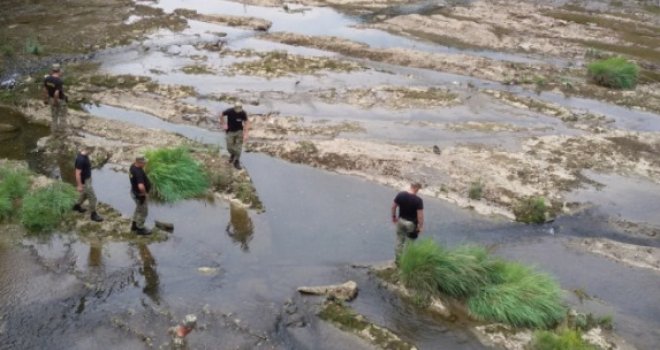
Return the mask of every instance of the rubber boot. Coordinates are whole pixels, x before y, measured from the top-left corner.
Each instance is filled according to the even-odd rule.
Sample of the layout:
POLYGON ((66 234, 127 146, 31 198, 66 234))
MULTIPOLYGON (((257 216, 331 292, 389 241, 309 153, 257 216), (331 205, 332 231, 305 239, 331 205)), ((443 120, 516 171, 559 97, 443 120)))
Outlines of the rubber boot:
POLYGON ((76 211, 80 213, 82 213, 86 212, 86 209, 83 208, 79 205, 81 204, 75 204, 72 209, 72 210, 76 211))
POLYGON ((131 231, 133 232, 137 231, 137 227, 135 221, 132 221, 131 226, 131 231))
POLYGON ((105 220, 99 215, 98 215, 96 211, 95 211, 91 213, 90 218, 91 220, 97 222, 101 222, 105 220))
POLYGON ((233 163, 235 169, 240 170, 242 169, 242 167, 238 159, 235 159, 233 163))

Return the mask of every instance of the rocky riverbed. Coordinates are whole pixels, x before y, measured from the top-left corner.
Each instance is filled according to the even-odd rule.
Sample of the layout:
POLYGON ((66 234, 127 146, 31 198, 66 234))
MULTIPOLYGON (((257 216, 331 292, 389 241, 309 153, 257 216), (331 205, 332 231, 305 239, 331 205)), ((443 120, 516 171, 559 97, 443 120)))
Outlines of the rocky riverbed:
MULTIPOLYGON (((551 3, 513 0, 427 3, 404 1, 261 1, 208 3, 201 1, 77 1, 45 12, 45 2, 8 1, 2 15, 0 73, 10 90, 0 90, 0 102, 26 117, 0 119, 0 142, 12 147, 3 157, 23 159, 48 176, 68 177, 60 152, 93 145, 106 199, 101 213, 112 219, 101 228, 84 224, 67 229, 77 235, 59 251, 25 238, 14 226, 11 241, 30 248, 40 261, 59 264, 74 255, 73 274, 104 278, 80 262, 87 246, 106 246, 116 256, 130 255, 130 264, 119 264, 115 277, 92 288, 71 280, 59 285, 65 304, 118 287, 109 304, 122 310, 111 315, 113 327, 97 316, 106 305, 99 298, 86 316, 108 334, 129 334, 141 346, 164 346, 170 339, 146 326, 150 321, 164 329, 191 310, 203 316, 196 347, 217 343, 217 334, 230 338, 223 344, 266 348, 291 345, 333 347, 309 341, 323 334, 352 343, 327 329, 286 325, 252 308, 242 294, 277 315, 296 285, 329 284, 323 278, 336 277, 335 266, 363 260, 342 244, 330 243, 339 254, 306 256, 320 247, 304 244, 307 232, 324 231, 333 226, 319 212, 334 213, 341 205, 361 211, 330 196, 329 192, 348 196, 376 183, 393 192, 416 180, 425 184, 421 194, 438 209, 435 221, 442 222, 447 212, 458 210, 469 241, 485 219, 492 230, 505 221, 512 232, 534 231, 526 243, 549 231, 568 257, 578 252, 634 269, 639 276, 657 277, 660 220, 644 213, 657 211, 660 188, 660 90, 657 45, 659 28, 657 3, 640 1, 608 3, 597 1, 551 3), (204 201, 156 208, 157 215, 170 215, 177 224, 172 240, 153 244, 154 254, 120 232, 130 209, 112 192, 133 157, 148 149, 185 144, 216 178, 211 193, 204 201), (51 62, 63 62, 72 133, 64 146, 40 139, 49 123, 49 108, 42 103, 39 83, 51 62), (247 171, 235 172, 227 166, 217 114, 235 101, 243 101, 253 125, 246 148, 247 171), (632 90, 611 90, 590 83, 584 66, 593 59, 621 54, 641 66, 640 83, 632 90), (509 224, 520 202, 542 196, 548 224, 538 227, 509 224), (181 300, 185 283, 164 259, 172 259, 190 271, 209 271, 190 282, 203 291, 192 304, 181 300), (301 227, 281 221, 297 221, 280 209, 280 197, 312 202, 301 227), (138 271, 145 285, 145 309, 127 301, 130 271, 138 271), (299 171, 291 162, 349 176, 346 184, 318 170, 290 177, 299 185, 289 188, 279 174, 299 171), (278 284, 258 273, 261 260, 274 265, 267 270, 283 278, 278 284), (291 256, 313 260, 309 272, 295 268, 291 256), (210 301, 216 287, 230 294, 226 302, 210 301), (163 286, 162 300, 149 291, 154 285, 163 286), (225 245, 238 244, 242 255, 227 251, 225 245), (191 250, 177 258, 175 246, 191 250), (201 241, 226 255, 211 252, 201 241), (337 181, 353 191, 330 185, 337 181), (210 233, 226 230, 220 239, 210 233), (306 183, 307 177, 327 181, 306 183), (208 218, 228 217, 223 223, 208 218), (322 228, 311 219, 320 216, 322 228), (39 145, 42 154, 30 152, 39 145)), ((622 306, 614 292, 604 308, 619 310, 624 338, 645 349, 657 339, 657 318, 640 311, 644 306, 622 306), (646 336, 636 339, 634 329, 646 329, 646 336)), ((419 348, 431 348, 424 335, 414 334, 359 301, 357 309, 419 348)), ((389 249, 350 236, 342 238, 363 250, 375 249, 365 260, 389 258, 389 249)), ((369 187, 363 205, 371 206, 381 187, 369 187)), ((452 228, 438 226, 428 234, 443 240, 452 228)), ((562 282, 573 283, 578 275, 596 284, 582 272, 562 274, 562 282)), ((34 313, 12 310, 13 320, 30 320, 34 313)), ((391 229, 376 224, 358 230, 377 242, 378 238, 363 231, 391 229)), ((37 344, 20 336, 12 338, 14 346, 37 344)), ((381 296, 375 292, 365 295, 366 305, 381 296)), ((471 334, 466 348, 482 346, 471 334)), ((508 238, 496 236, 506 255, 508 238)), ((483 235, 474 240, 494 243, 483 235)))

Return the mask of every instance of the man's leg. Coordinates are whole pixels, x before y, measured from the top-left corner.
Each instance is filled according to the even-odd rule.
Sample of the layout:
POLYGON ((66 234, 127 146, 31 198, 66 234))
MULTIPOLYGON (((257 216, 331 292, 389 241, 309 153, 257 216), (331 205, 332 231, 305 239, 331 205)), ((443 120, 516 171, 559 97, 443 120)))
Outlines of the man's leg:
POLYGON ((144 229, 144 224, 148 215, 148 209, 146 197, 142 200, 136 196, 132 193, 132 197, 136 205, 136 207, 133 216, 133 222, 135 222, 136 227, 139 231, 144 229))
POLYGON ((233 136, 234 132, 227 132, 226 135, 226 148, 228 152, 230 155, 230 162, 233 162, 235 156, 233 152, 233 136))
POLYGON ((400 266, 399 265, 400 256, 406 243, 407 239, 407 234, 414 229, 414 223, 411 222, 404 219, 399 218, 396 225, 397 244, 395 250, 395 262, 396 266, 400 266))
POLYGON ((89 201, 89 208, 92 213, 97 211, 96 210, 97 202, 97 198, 94 191, 91 178, 90 178, 85 181, 83 192, 86 196, 89 201))
POLYGON ((51 133, 53 136, 57 135, 59 128, 59 113, 58 108, 59 107, 54 104, 54 100, 53 98, 49 98, 49 103, 51 111, 51 119, 52 117, 51 126, 51 133))
POLYGON ((240 130, 236 132, 236 134, 234 142, 234 148, 235 162, 239 162, 242 150, 243 140, 243 132, 244 131, 240 130))

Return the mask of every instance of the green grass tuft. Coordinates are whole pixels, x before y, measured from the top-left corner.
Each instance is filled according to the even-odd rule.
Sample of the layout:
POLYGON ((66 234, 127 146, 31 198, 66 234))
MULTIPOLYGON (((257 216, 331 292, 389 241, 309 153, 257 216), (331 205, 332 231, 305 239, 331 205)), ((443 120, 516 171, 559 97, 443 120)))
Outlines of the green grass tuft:
POLYGON ((147 152, 148 163, 145 169, 149 178, 153 185, 153 194, 157 197, 167 202, 174 202, 179 200, 197 197, 203 194, 209 186, 209 179, 199 163, 194 160, 187 149, 182 147, 177 148, 159 149, 147 152))
POLYGON ((51 230, 57 227, 76 202, 78 194, 75 188, 68 184, 61 182, 57 182, 50 185, 38 189, 28 194, 23 201, 21 222, 29 230, 38 232, 51 230))
POLYGON ((4 168, 0 168, 0 191, 2 191, 12 199, 18 199, 24 197, 30 186, 30 182, 29 171, 21 169, 4 168))
POLYGON ((624 58, 620 57, 614 57, 597 61, 590 63, 587 67, 589 78, 596 84, 606 87, 618 89, 630 89, 635 87, 639 74, 639 67, 634 63, 630 62, 624 58))
POLYGON ((595 350, 599 348, 590 344, 581 338, 581 334, 579 331, 569 330, 564 330, 556 333, 549 331, 535 331, 531 345, 531 350, 595 350))
POLYGON ((33 38, 30 38, 26 40, 25 47, 25 51, 30 54, 38 56, 39 55, 43 53, 43 48, 41 44, 37 40, 33 38))
POLYGON ((520 264, 512 262, 499 262, 491 273, 491 279, 499 282, 484 286, 477 294, 468 300, 468 308, 472 316, 482 320, 502 322, 517 327, 546 328, 553 326, 565 318, 566 312, 561 299, 561 290, 558 284, 547 275, 533 270, 520 264))
POLYGON ((8 219, 12 217, 14 209, 13 207, 13 203, 10 197, 4 190, 0 188, 0 222, 8 219))
POLYGON ((529 197, 520 201, 513 209, 514 214, 516 218, 516 221, 527 223, 538 223, 536 224, 544 223, 546 220, 545 214, 547 208, 543 197, 529 197))
POLYGON ((400 279, 405 286, 415 291, 418 297, 417 300, 420 305, 428 301, 430 297, 437 294, 439 290, 438 279, 438 267, 442 262, 440 257, 446 253, 432 239, 426 238, 407 245, 403 250, 400 257, 399 266, 400 279))

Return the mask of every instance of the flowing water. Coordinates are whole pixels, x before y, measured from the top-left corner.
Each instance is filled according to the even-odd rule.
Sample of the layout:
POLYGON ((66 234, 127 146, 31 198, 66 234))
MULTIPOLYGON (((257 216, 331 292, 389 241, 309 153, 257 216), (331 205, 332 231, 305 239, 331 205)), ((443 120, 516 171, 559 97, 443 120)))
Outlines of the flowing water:
MULTIPOLYGON (((399 300, 363 269, 350 267, 355 263, 379 263, 393 258, 394 237, 388 213, 395 190, 350 176, 343 176, 249 152, 243 159, 266 210, 263 214, 241 209, 222 201, 190 200, 171 205, 152 204, 148 224, 157 218, 174 223, 176 229, 167 242, 148 244, 88 240, 67 232, 59 232, 50 237, 27 237, 17 247, 10 238, 18 234, 7 229, 0 244, 0 349, 139 349, 168 343, 167 329, 190 312, 200 317, 200 328, 188 338, 188 349, 223 348, 342 349, 359 347, 354 340, 315 319, 312 306, 319 299, 296 296, 297 286, 337 283, 354 278, 361 292, 351 306, 378 324, 383 325, 422 349, 483 349, 464 324, 438 320, 399 300), (308 326, 303 328, 287 327, 283 321, 285 300, 293 299, 308 326)), ((230 48, 279 49, 307 55, 337 55, 258 40, 251 32, 193 21, 184 34, 158 33, 143 43, 101 54, 102 69, 109 73, 147 75, 160 82, 190 85, 203 95, 237 90, 290 92, 301 100, 262 99, 260 106, 249 106, 250 113, 265 113, 272 110, 313 119, 355 120, 368 126, 366 134, 341 135, 347 137, 383 139, 398 142, 438 145, 473 142, 515 149, 520 138, 551 132, 574 133, 557 120, 532 112, 523 113, 471 92, 464 84, 469 81, 481 87, 506 88, 471 78, 371 63, 370 69, 359 73, 267 79, 241 76, 185 75, 178 69, 194 62, 189 55, 207 55, 209 64, 220 68, 232 63, 194 48, 193 42, 214 40, 213 31, 227 32, 230 48), (462 97, 472 96, 467 105, 446 109, 391 111, 375 108, 367 111, 347 105, 332 105, 305 98, 306 89, 360 87, 380 84, 454 87, 462 97), (392 130, 391 123, 396 120, 448 123, 458 121, 503 121, 530 129, 525 132, 504 134, 432 132, 413 125, 392 130)), ((660 280, 655 272, 629 268, 601 257, 571 250, 565 243, 573 237, 602 237, 658 247, 658 240, 629 237, 608 226, 602 217, 635 209, 608 204, 546 225, 529 226, 486 217, 432 198, 425 198, 427 235, 448 246, 475 242, 492 247, 496 254, 536 266, 558 278, 571 305, 580 310, 613 315, 617 331, 640 349, 653 349, 660 337, 660 280), (578 288, 598 298, 583 304, 569 292, 578 288)), ((324 8, 315 8, 299 13, 227 2, 164 0, 157 4, 169 12, 177 8, 194 8, 200 12, 258 16, 274 21, 272 31, 289 31, 304 34, 329 34, 365 42, 376 47, 401 47, 440 52, 457 50, 354 27, 361 19, 324 8), (331 32, 319 32, 320 28, 333 28, 331 32)), ((72 172, 66 159, 45 160, 31 153, 38 138, 47 134, 46 128, 25 124, 22 118, 0 110, 1 122, 21 127, 7 142, 0 138, 0 157, 28 160, 32 168, 55 177, 72 172)), ((149 115, 110 106, 86 106, 96 116, 174 132, 203 143, 222 144, 223 135, 214 130, 170 123, 149 115)), ((108 166, 93 173, 97 196, 128 217, 133 209, 126 176, 108 166)), ((655 117, 590 100, 564 99, 545 93, 542 97, 561 104, 599 110, 630 129, 656 130, 656 124, 645 123, 655 117), (633 121, 623 118, 635 112, 633 121)), ((626 191, 615 187, 605 194, 587 190, 582 194, 601 204, 603 197, 618 196, 626 191)), ((227 104, 200 97, 195 102, 217 113, 227 104)), ((657 205, 657 195, 634 196, 639 207, 657 205)), ((656 186, 648 183, 635 183, 638 195, 656 186)), ((509 54, 483 52, 486 57, 509 59, 509 54)), ((618 182, 610 177, 599 177, 602 182, 618 182)), ((654 218, 636 217, 641 222, 654 218)), ((520 62, 529 58, 516 56, 520 62)))

